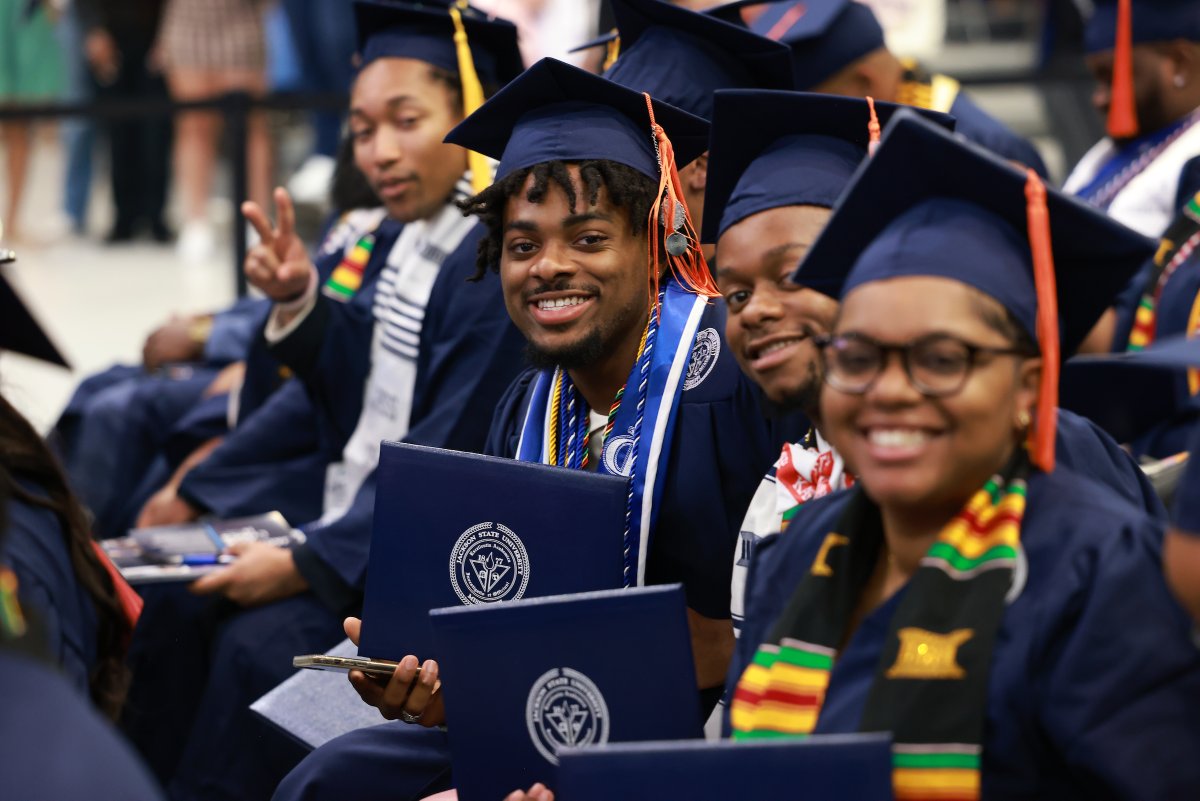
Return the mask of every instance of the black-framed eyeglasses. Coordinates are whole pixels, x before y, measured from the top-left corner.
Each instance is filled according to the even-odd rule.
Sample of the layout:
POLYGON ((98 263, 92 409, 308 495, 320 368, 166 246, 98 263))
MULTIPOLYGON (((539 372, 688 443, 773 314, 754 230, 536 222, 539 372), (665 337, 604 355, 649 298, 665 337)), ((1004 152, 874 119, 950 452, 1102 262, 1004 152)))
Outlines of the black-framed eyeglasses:
POLYGON ((1020 349, 981 346, 944 333, 929 334, 904 344, 884 343, 862 334, 851 333, 842 335, 822 335, 813 338, 822 358, 826 383, 843 393, 859 395, 866 393, 874 384, 887 365, 891 353, 898 353, 911 386, 926 397, 946 397, 960 392, 982 356, 1030 356, 1020 349))

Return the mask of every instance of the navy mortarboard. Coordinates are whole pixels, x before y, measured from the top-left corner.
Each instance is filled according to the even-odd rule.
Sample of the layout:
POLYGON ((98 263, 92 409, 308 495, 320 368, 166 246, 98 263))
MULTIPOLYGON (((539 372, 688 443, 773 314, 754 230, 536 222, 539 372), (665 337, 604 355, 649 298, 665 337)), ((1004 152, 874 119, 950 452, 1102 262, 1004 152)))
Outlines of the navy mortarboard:
MULTIPOLYGON (((70 368, 68 363, 46 334, 4 275, 0 271, 0 351, 10 351, 22 354, 54 364, 70 368)), ((11 251, 0 251, 0 255, 11 254, 11 251)), ((14 255, 9 261, 16 260, 14 255)))
POLYGON ((549 161, 607 160, 622 164, 658 181, 671 197, 666 212, 673 221, 685 207, 677 199, 683 195, 677 188, 676 166, 684 166, 707 150, 709 128, 705 121, 675 107, 549 57, 538 62, 450 132, 445 140, 498 160, 497 181, 518 170, 549 161))
POLYGON ((1053 437, 1059 353, 1072 354, 1154 248, 1154 243, 1072 197, 1044 188, 1037 178, 923 120, 909 111, 895 116, 875 157, 866 162, 832 218, 792 279, 826 293, 843 297, 864 283, 903 276, 940 276, 960 281, 999 301, 1030 337, 1036 338, 1046 362, 1036 433, 1039 445, 1034 459, 1047 469, 1053 464, 1053 437))
MULTIPOLYGON (((419 60, 460 76, 464 114, 469 114, 483 104, 485 95, 483 86, 496 87, 504 85, 522 72, 523 64, 517 41, 517 27, 507 20, 489 17, 465 4, 407 4, 359 1, 354 4, 359 64, 363 67, 380 58, 409 58, 419 60)), ((472 186, 479 192, 489 184, 490 173, 483 159, 471 158, 472 186)))
MULTIPOLYGON (((797 89, 809 89, 829 78, 846 66, 874 51, 885 47, 884 33, 870 7, 852 0, 818 0, 814 2, 770 2, 749 26, 752 32, 790 46, 794 80, 797 89)), ((740 19, 741 8, 763 4, 761 0, 732 3, 710 10, 709 14, 730 21, 740 19)))
POLYGON ((1192 0, 1098 0, 1084 30, 1085 51, 1090 54, 1113 50, 1112 85, 1107 126, 1109 134, 1115 139, 1128 139, 1139 134, 1132 62, 1132 47, 1136 44, 1170 41, 1180 39, 1200 41, 1200 5, 1192 0))
MULTIPOLYGON (((868 152, 873 121, 876 133, 900 107, 895 104, 821 94, 770 91, 735 90, 716 93, 706 190, 706 214, 701 241, 715 243, 728 227, 758 212, 787 205, 812 205, 832 208, 868 152)), ((920 113, 952 131, 954 117, 934 112, 920 113)))
POLYGON ((649 92, 652 96, 707 119, 711 118, 713 92, 720 89, 749 88, 793 89, 789 51, 786 46, 750 32, 744 27, 657 0, 611 0, 619 37, 619 55, 605 74, 606 78, 634 90, 649 92))

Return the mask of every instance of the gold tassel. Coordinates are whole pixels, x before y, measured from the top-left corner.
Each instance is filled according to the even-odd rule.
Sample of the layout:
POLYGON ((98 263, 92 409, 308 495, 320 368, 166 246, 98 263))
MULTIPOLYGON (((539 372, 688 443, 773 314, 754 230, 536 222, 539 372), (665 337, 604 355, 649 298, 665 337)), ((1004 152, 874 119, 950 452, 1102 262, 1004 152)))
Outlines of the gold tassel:
MULTIPOLYGON (((482 106, 485 100, 482 86, 474 66, 466 31, 459 8, 452 6, 448 9, 455 28, 454 39, 462 88, 464 116, 468 116, 482 106)), ((492 184, 491 164, 485 155, 468 150, 468 164, 472 174, 472 189, 477 194, 492 184)))
MULTIPOLYGON (((618 59, 620 51, 620 39, 619 35, 608 42, 606 48, 606 55, 602 67, 602 71, 607 71, 618 59)), ((617 29, 613 29, 614 34, 617 29)))

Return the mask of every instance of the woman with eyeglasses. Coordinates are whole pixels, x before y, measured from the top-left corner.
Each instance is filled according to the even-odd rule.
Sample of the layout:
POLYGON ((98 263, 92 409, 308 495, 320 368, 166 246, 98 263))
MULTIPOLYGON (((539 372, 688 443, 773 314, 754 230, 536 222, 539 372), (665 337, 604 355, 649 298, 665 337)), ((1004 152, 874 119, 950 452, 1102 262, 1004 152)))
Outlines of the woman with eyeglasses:
POLYGON ((1097 212, 1041 186, 1040 182, 912 117, 894 122, 873 160, 862 169, 801 268, 803 282, 839 294, 842 306, 832 332, 820 341, 826 383, 820 403, 823 432, 858 479, 855 488, 807 503, 785 535, 766 542, 751 557, 743 631, 729 679, 729 728, 735 740, 885 730, 893 735, 893 783, 896 799, 1168 799, 1194 797, 1200 774, 1200 651, 1192 641, 1190 622, 1160 577, 1161 523, 1100 484, 1054 461, 1055 409, 1060 356, 1073 350, 1120 285, 1119 262, 1145 241, 1097 212))

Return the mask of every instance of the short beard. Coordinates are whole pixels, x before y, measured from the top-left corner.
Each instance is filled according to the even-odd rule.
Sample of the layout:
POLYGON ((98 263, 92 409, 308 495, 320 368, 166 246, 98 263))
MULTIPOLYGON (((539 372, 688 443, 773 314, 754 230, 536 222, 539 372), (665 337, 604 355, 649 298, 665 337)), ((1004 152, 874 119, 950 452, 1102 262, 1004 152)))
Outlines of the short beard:
POLYGON ((539 371, 560 367, 566 370, 573 370, 590 367, 600 361, 606 351, 604 338, 599 328, 595 328, 584 336, 582 340, 557 350, 546 350, 539 348, 529 341, 526 342, 525 353, 528 363, 539 371))
POLYGON ((551 369, 559 367, 565 370, 580 370, 595 366, 614 351, 631 326, 635 325, 643 312, 637 303, 620 310, 608 324, 600 323, 584 334, 578 341, 557 349, 545 349, 537 347, 532 341, 527 340, 525 350, 526 359, 530 365, 539 370, 551 369))
POLYGON ((769 416, 776 417, 799 411, 811 419, 818 415, 820 397, 823 379, 818 362, 815 360, 810 362, 805 382, 779 401, 772 400, 763 395, 763 406, 769 416))

